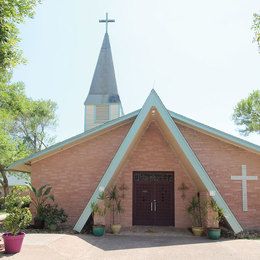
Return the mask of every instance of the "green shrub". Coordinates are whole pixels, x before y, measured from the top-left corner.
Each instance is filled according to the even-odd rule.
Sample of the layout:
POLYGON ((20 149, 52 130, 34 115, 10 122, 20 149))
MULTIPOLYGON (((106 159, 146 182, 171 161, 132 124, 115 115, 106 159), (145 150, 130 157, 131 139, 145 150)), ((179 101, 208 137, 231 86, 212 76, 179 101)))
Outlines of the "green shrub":
POLYGON ((214 212, 215 212, 215 214, 213 218, 214 224, 217 226, 219 226, 219 222, 223 219, 224 215, 224 213, 223 209, 219 207, 215 201, 211 198, 208 203, 208 207, 214 212))
POLYGON ((29 207, 29 206, 31 202, 30 196, 28 194, 29 191, 27 187, 23 186, 14 186, 10 193, 6 196, 5 201, 5 208, 7 213, 12 212, 13 209, 18 207, 19 208, 29 207))
POLYGON ((65 212, 64 209, 58 207, 58 205, 56 204, 52 205, 48 204, 44 207, 43 214, 43 216, 45 224, 47 228, 51 225, 57 225, 57 226, 67 221, 67 217, 68 217, 65 212))
POLYGON ((5 205, 6 211, 8 215, 4 221, 3 228, 7 231, 14 235, 16 235, 21 232, 21 230, 27 227, 30 223, 32 219, 32 215, 28 207, 30 205, 31 199, 30 201, 30 196, 25 194, 28 192, 28 188, 20 186, 15 186, 11 191, 9 195, 5 197, 5 205))
POLYGON ((48 201, 54 201, 54 197, 51 193, 50 195, 52 187, 47 184, 42 186, 38 189, 33 186, 30 184, 29 183, 29 187, 32 192, 34 195, 34 197, 32 199, 32 204, 35 208, 36 210, 36 214, 35 219, 42 220, 44 219, 43 213, 44 211, 45 206, 46 206, 48 201))
POLYGON ((0 197, 0 210, 6 209, 5 208, 5 198, 4 197, 0 197))
POLYGON ((205 202, 201 202, 199 196, 194 196, 190 202, 188 206, 187 210, 191 217, 193 227, 202 227, 204 219, 204 218, 207 212, 207 206, 205 202))
POLYGON ((32 215, 29 209, 30 208, 23 208, 15 207, 17 208, 13 208, 12 210, 6 218, 3 225, 4 229, 14 235, 16 235, 20 233, 22 229, 26 228, 31 222, 32 220, 32 215))
POLYGON ((123 198, 122 190, 120 190, 115 184, 112 188, 107 191, 108 209, 111 211, 112 215, 112 224, 115 224, 115 218, 116 214, 121 214, 124 210, 123 205, 122 207, 122 202, 121 198, 123 198))

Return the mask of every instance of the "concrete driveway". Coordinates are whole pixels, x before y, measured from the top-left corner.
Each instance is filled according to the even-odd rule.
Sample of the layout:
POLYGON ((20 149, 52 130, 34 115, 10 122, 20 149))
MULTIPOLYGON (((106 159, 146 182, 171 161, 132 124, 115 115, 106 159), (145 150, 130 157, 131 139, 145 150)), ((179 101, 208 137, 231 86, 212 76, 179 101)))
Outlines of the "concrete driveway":
POLYGON ((135 235, 128 234, 120 235, 105 235, 104 237, 98 238, 91 235, 76 235, 54 234, 27 234, 24 243, 22 250, 19 254, 13 255, 0 255, 4 259, 13 259, 40 260, 44 259, 51 260, 71 259, 75 260, 84 259, 115 259, 119 260, 126 259, 157 259, 188 259, 211 260, 216 259, 220 260, 231 259, 241 260, 250 259, 260 259, 260 240, 227 240, 223 239, 216 242, 211 241, 206 238, 200 238, 188 236, 153 235, 155 234, 135 235))

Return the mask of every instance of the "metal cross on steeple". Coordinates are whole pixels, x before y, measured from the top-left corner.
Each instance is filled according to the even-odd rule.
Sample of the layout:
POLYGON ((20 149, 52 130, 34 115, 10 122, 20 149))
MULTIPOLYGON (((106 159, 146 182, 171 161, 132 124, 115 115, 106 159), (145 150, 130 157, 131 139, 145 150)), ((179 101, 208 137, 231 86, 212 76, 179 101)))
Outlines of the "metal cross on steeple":
POLYGON ((108 13, 106 13, 106 19, 99 20, 100 23, 106 23, 106 34, 108 30, 108 23, 111 22, 115 22, 115 20, 113 19, 108 19, 108 13))

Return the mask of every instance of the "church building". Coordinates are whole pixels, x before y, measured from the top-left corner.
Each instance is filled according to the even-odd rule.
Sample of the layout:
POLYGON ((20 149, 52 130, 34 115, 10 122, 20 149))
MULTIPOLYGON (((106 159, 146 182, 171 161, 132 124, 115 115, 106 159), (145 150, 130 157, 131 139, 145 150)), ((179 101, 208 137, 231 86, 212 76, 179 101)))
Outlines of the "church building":
MULTIPOLYGON (((114 22, 107 17, 99 22, 106 23, 106 30, 88 95, 85 101, 84 132, 47 148, 37 153, 16 162, 8 167, 12 170, 31 173, 32 186, 38 187, 47 183, 53 187, 53 193, 57 202, 69 216, 68 221, 75 231, 81 232, 91 214, 91 203, 97 201, 99 194, 107 188, 116 185, 125 187, 122 203, 124 211, 121 215, 120 223, 123 227, 128 228, 136 225, 153 226, 173 226, 177 228, 186 228, 191 227, 191 220, 187 211, 187 207, 193 196, 199 194, 205 198, 212 198, 223 211, 226 221, 236 234, 246 229, 260 228, 260 146, 246 141, 203 124, 167 109, 155 91, 152 89, 141 108, 129 114, 124 114, 118 90, 112 56, 109 36, 107 30, 108 22, 114 22)), ((106 226, 110 225, 111 219, 106 217, 106 226)))

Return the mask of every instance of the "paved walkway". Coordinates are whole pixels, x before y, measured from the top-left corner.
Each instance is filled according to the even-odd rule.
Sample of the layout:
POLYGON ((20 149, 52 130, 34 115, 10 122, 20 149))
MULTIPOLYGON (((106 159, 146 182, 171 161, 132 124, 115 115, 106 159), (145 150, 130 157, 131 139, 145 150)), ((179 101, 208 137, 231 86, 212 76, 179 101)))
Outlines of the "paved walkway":
POLYGON ((76 235, 54 234, 27 234, 24 243, 22 250, 19 254, 10 256, 4 255, 0 255, 3 259, 46 260, 63 260, 71 259, 75 260, 86 259, 115 259, 119 260, 126 259, 142 259, 157 260, 176 259, 209 260, 224 260, 228 259, 243 260, 260 259, 260 240, 228 240, 222 239, 216 242, 211 241, 206 238, 199 238, 188 235, 178 236, 171 235, 143 234, 105 235, 104 237, 98 238, 91 235, 76 235))

